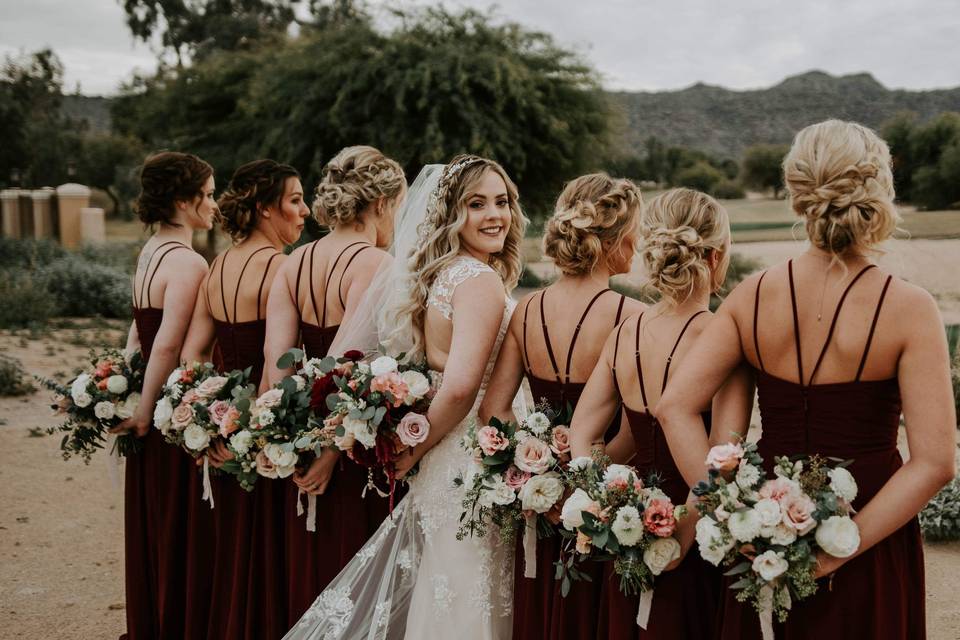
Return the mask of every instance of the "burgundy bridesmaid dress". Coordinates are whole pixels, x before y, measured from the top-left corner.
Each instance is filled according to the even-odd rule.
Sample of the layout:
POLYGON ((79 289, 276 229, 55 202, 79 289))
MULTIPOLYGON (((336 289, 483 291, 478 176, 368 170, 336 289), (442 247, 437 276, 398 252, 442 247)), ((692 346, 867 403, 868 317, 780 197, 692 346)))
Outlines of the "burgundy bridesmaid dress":
MULTIPOLYGON (((124 525, 127 632, 122 637, 132 640, 163 638, 180 638, 184 636, 186 566, 185 562, 187 519, 186 515, 187 486, 194 462, 178 447, 166 443, 158 430, 151 428, 141 440, 142 450, 126 459, 124 525)), ((159 245, 151 257, 141 283, 140 294, 132 310, 143 356, 147 363, 162 321, 163 309, 150 306, 150 286, 163 260, 173 251, 190 248, 179 242, 171 241, 159 245), (153 256, 159 256, 154 266, 153 256)))
MULTIPOLYGON (((307 494, 301 496, 297 486, 291 481, 285 482, 285 544, 287 583, 286 626, 293 627, 327 585, 353 557, 389 514, 389 501, 372 492, 361 498, 367 484, 368 470, 342 456, 323 495, 316 496, 316 532, 306 530, 307 494), (305 514, 298 516, 298 501, 305 514)), ((322 304, 318 307, 313 279, 313 266, 317 243, 302 254, 295 289, 298 293, 307 254, 311 303, 320 325, 300 321, 302 343, 308 357, 322 357, 326 355, 340 326, 325 326, 327 306, 326 295, 330 290, 331 280, 339 262, 351 248, 355 248, 346 263, 337 286, 339 304, 345 309, 341 288, 344 275, 357 255, 373 245, 357 241, 344 248, 333 263, 324 287, 322 304)), ((402 491, 398 488, 396 501, 402 496, 402 491)))
MULTIPOLYGON (((702 559, 694 546, 676 569, 663 573, 656 578, 652 605, 646 629, 641 629, 636 621, 640 599, 639 595, 627 596, 620 589, 620 579, 614 572, 612 563, 605 563, 603 582, 604 594, 597 637, 621 640, 708 640, 717 636, 717 613, 721 590, 722 572, 702 559)), ((654 473, 660 477, 660 487, 675 505, 685 504, 689 489, 674 461, 663 430, 648 409, 639 345, 641 313, 637 320, 635 360, 644 411, 636 411, 624 407, 635 443, 636 455, 633 465, 644 478, 654 473)), ((668 357, 664 370, 661 394, 666 387, 672 358, 691 322, 704 311, 691 315, 682 329, 668 357)), ((710 412, 702 415, 709 433, 710 412)), ((618 353, 620 335, 618 331, 616 342, 618 353)), ((619 387, 614 369, 614 383, 619 387)))
MULTIPOLYGON (((212 527, 208 527, 205 519, 189 533, 197 539, 197 549, 210 554, 211 576, 209 582, 199 585, 195 595, 198 601, 206 594, 210 612, 199 637, 229 640, 276 640, 286 633, 286 581, 281 557, 284 539, 283 482, 259 477, 252 492, 245 491, 231 476, 219 475, 213 481, 215 508, 211 510, 208 504, 200 501, 201 489, 198 483, 192 488, 198 511, 204 514, 212 514, 212 527)), ((264 247, 251 253, 240 272, 234 297, 233 322, 224 297, 223 264, 229 251, 220 258, 221 298, 225 320, 214 320, 218 357, 217 368, 224 372, 251 367, 250 382, 259 387, 264 367, 263 352, 267 320, 260 317, 261 300, 272 261, 281 254, 271 247, 264 247), (236 322, 239 290, 246 268, 255 255, 265 250, 274 251, 263 271, 258 291, 256 320, 236 322)))
MULTIPOLYGON (((864 268, 848 286, 838 304, 828 335, 809 379, 804 381, 792 263, 788 264, 793 312, 799 383, 775 377, 764 370, 757 334, 761 275, 755 305, 754 340, 758 359, 757 382, 763 432, 758 449, 771 473, 775 456, 806 453, 854 460, 849 469, 859 485, 858 496, 853 505, 857 510, 865 506, 903 464, 896 443, 902 405, 897 378, 864 382, 861 377, 891 277, 887 278, 880 295, 855 378, 848 382, 812 384, 829 345, 846 295, 870 266, 864 268)), ((830 589, 827 578, 820 581, 819 592, 803 601, 793 603, 787 622, 773 624, 777 640, 841 638, 845 640, 912 640, 925 638, 925 595, 923 550, 918 518, 913 518, 904 526, 837 570, 830 589)), ((726 589, 722 605, 722 639, 761 639, 758 615, 751 605, 737 602, 732 591, 726 589)))
MULTIPOLYGON (((513 637, 527 639, 543 638, 552 640, 594 637, 596 632, 601 595, 602 564, 591 562, 581 566, 582 570, 590 576, 592 581, 574 581, 566 598, 561 595, 560 584, 555 578, 555 563, 560 557, 563 539, 559 534, 537 540, 536 567, 536 578, 524 578, 523 535, 521 531, 516 544, 515 556, 513 637)), ((571 364, 579 332, 595 302, 610 289, 603 289, 591 299, 581 316, 568 349, 565 372, 561 378, 544 314, 543 299, 545 292, 541 292, 539 299, 542 334, 555 376, 554 380, 540 379, 531 372, 527 350, 527 313, 533 298, 528 301, 524 309, 523 332, 522 342, 526 374, 535 404, 545 400, 556 410, 563 411, 568 405, 574 409, 586 384, 569 382, 571 364)), ((620 411, 605 434, 608 441, 615 435, 620 425, 620 411)), ((625 300, 622 295, 613 327, 618 325, 625 300)))

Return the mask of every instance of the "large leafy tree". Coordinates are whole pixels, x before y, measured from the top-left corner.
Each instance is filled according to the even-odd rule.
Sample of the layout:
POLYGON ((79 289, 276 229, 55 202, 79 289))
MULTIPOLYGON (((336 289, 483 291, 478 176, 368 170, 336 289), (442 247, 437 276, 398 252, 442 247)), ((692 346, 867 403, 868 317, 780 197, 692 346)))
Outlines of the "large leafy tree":
POLYGON ((920 122, 913 113, 900 114, 882 127, 883 135, 890 146, 894 167, 894 175, 898 197, 929 209, 937 209, 960 206, 960 113, 946 112, 927 122, 920 122))
POLYGON ((789 149, 788 145, 765 144, 759 144, 746 148, 742 162, 741 179, 744 186, 764 190, 771 190, 775 198, 779 197, 784 185, 782 167, 783 160, 789 149))

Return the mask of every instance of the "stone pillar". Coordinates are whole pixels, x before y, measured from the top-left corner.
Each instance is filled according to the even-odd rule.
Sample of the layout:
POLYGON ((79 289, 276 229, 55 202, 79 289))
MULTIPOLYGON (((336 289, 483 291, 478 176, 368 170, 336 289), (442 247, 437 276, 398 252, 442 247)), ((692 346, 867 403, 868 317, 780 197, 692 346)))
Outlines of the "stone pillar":
POLYGON ((31 195, 31 190, 21 189, 19 193, 20 234, 22 238, 34 238, 33 202, 31 195))
POLYGON ((51 238, 55 237, 54 216, 54 202, 53 197, 55 190, 50 187, 45 187, 31 192, 34 237, 38 239, 51 238))
POLYGON ((104 209, 85 207, 80 210, 81 228, 81 240, 82 244, 104 244, 106 240, 105 225, 105 214, 104 209))
POLYGON ((21 238, 20 202, 19 199, 20 193, 19 189, 14 188, 0 191, 0 204, 2 204, 2 236, 9 238, 21 238))
POLYGON ((56 188, 58 204, 60 239, 63 246, 69 249, 77 249, 82 243, 81 209, 88 207, 91 192, 89 188, 83 185, 72 183, 67 183, 56 188))

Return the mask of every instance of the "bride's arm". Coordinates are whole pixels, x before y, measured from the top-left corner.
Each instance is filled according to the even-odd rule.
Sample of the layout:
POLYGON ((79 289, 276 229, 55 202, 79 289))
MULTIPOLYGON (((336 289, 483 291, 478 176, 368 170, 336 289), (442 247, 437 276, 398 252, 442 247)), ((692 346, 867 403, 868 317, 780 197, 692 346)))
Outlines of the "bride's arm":
POLYGON ((453 323, 451 343, 441 386, 431 404, 427 415, 430 425, 429 436, 425 442, 413 448, 410 453, 397 461, 397 476, 401 477, 451 430, 467 416, 479 390, 485 369, 498 334, 504 311, 504 288, 496 273, 487 272, 465 281, 456 288, 453 298, 453 323))

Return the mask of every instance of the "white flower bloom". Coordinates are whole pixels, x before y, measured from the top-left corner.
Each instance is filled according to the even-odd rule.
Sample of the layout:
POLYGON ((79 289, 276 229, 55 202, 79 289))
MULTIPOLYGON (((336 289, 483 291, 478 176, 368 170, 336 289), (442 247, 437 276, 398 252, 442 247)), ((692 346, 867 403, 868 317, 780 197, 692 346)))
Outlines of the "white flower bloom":
POLYGON ((510 486, 504 481, 502 477, 498 476, 493 479, 491 488, 482 490, 480 501, 482 505, 489 507, 495 505, 507 505, 513 503, 516 499, 516 494, 510 486))
POLYGON ((648 507, 653 500, 661 500, 670 501, 669 497, 660 489, 656 487, 650 487, 645 490, 643 498, 643 504, 645 508, 648 507))
POLYGON ((256 399, 256 406, 263 408, 274 408, 278 406, 282 400, 283 394, 282 389, 276 388, 271 388, 265 392, 256 399))
POLYGON ((819 524, 815 533, 816 543, 829 555, 839 558, 845 558, 854 554, 860 546, 860 538, 858 526, 851 518, 844 516, 831 516, 819 524))
POLYGON ((244 456, 248 453, 253 441, 253 434, 247 430, 241 430, 233 435, 230 439, 230 445, 239 456, 244 456))
POLYGON ((115 415, 122 420, 132 417, 136 410, 139 404, 141 395, 135 392, 128 395, 126 399, 116 404, 115 411, 115 415))
POLYGON ((578 488, 573 493, 565 502, 562 508, 561 519, 565 527, 569 530, 573 530, 583 524, 583 516, 581 512, 599 508, 597 504, 583 489, 578 488))
POLYGON ((406 404, 411 404, 427 395, 430 389, 430 383, 427 377, 418 371, 413 370, 409 370, 401 373, 401 378, 408 388, 408 395, 405 399, 406 404))
POLYGON ((762 474, 760 468, 745 462, 740 465, 736 474, 736 482, 740 488, 747 490, 751 489, 761 478, 762 474))
POLYGON ((678 541, 674 537, 656 538, 643 553, 643 561, 650 569, 653 575, 660 575, 665 568, 676 559, 680 558, 681 552, 681 547, 678 541))
POLYGON ((356 365, 360 373, 365 374, 371 374, 371 369, 370 364, 365 362, 361 362, 356 365))
POLYGON ((696 538, 701 556, 711 564, 719 565, 728 551, 735 545, 735 540, 725 535, 723 529, 709 517, 701 517, 696 524, 696 538))
POLYGON ((123 375, 111 375, 107 380, 107 389, 110 393, 117 394, 121 394, 127 391, 128 387, 128 381, 123 375))
POLYGON ((371 427, 367 421, 360 419, 356 419, 348 416, 344 418, 342 425, 345 431, 349 433, 366 448, 371 449, 375 447, 376 432, 371 427))
POLYGON ((101 420, 108 420, 113 418, 116 412, 113 403, 106 401, 100 401, 94 407, 94 415, 101 420))
POLYGON ((758 501, 753 508, 759 514, 762 527, 773 527, 780 523, 782 515, 779 503, 775 500, 767 498, 758 501))
POLYGON ((173 413, 173 407, 169 397, 164 396, 156 403, 153 418, 155 426, 163 432, 170 426, 173 413))
POLYGON ((209 445, 210 439, 210 435, 203 428, 196 424, 191 424, 183 430, 184 444, 188 449, 195 451, 200 451, 204 449, 209 445))
POLYGON ((275 417, 273 412, 268 409, 264 409, 259 411, 257 415, 257 423, 264 427, 269 426, 274 423, 275 417))
POLYGON ((514 437, 518 443, 522 442, 527 439, 534 436, 528 431, 523 429, 518 429, 515 433, 514 437))
POLYGON ((830 487, 838 496, 851 503, 856 499, 858 492, 858 487, 856 481, 847 469, 839 467, 830 470, 829 474, 830 480, 830 487))
POLYGON ((291 475, 295 470, 297 459, 297 455, 293 450, 287 451, 280 445, 272 443, 264 446, 263 452, 267 457, 276 467, 276 474, 278 478, 285 478, 291 475))
POLYGON ((759 574, 762 579, 768 582, 772 581, 787 571, 789 567, 788 563, 781 553, 771 550, 769 550, 759 555, 753 560, 752 568, 755 573, 759 574))
POLYGON ((290 377, 295 381, 296 387, 296 391, 303 391, 306 387, 306 381, 304 377, 300 375, 294 375, 290 377))
POLYGON ((768 527, 762 527, 760 535, 769 540, 772 544, 786 546, 791 544, 797 539, 797 531, 780 523, 776 525, 768 527))
POLYGON ((580 456, 572 459, 568 464, 568 469, 572 471, 577 471, 584 470, 592 466, 592 458, 585 456, 580 456))
POLYGON ((644 532, 644 527, 642 519, 638 511, 635 507, 627 505, 620 508, 617 512, 611 526, 611 530, 620 544, 627 546, 633 546, 637 544, 642 540, 644 532))
POLYGON ((165 382, 165 386, 170 387, 174 387, 179 382, 180 378, 183 373, 184 369, 182 368, 177 368, 172 371, 165 382))
POLYGON ((613 483, 622 483, 628 485, 632 485, 637 478, 633 469, 629 466, 618 464, 612 464, 604 471, 603 480, 605 484, 609 485, 613 483))
POLYGON ((398 370, 398 364, 396 360, 389 356, 380 356, 370 364, 370 372, 375 377, 383 376, 398 370))
POLYGON ((322 375, 320 369, 321 359, 317 358, 309 358, 303 365, 302 371, 309 377, 316 377, 322 375))
POLYGON ((518 495, 523 510, 539 513, 546 513, 562 498, 564 487, 561 477, 555 472, 548 472, 542 475, 532 476, 521 488, 518 495))
POLYGON ((536 435, 543 435, 550 427, 550 421, 544 413, 540 412, 535 412, 528 415, 524 423, 525 427, 531 432, 536 435))
POLYGON ((727 527, 731 535, 737 540, 741 542, 750 542, 760 533, 761 525, 761 515, 756 511, 752 509, 746 509, 732 513, 727 523, 727 527))
POLYGON ((85 408, 88 407, 93 401, 92 397, 89 393, 84 392, 73 396, 73 400, 77 407, 85 408))

